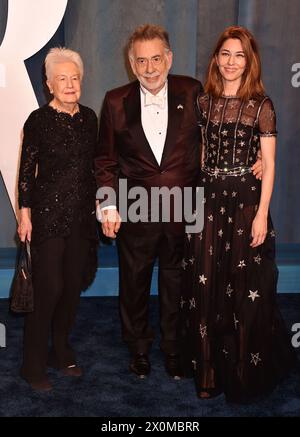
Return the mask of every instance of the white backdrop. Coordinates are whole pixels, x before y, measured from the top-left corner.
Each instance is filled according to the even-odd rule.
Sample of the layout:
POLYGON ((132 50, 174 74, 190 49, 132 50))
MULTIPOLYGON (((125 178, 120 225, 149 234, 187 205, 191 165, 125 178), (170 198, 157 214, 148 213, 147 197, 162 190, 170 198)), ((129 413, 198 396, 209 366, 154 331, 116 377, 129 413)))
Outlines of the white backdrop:
POLYGON ((16 213, 17 207, 17 189, 16 184, 23 124, 28 116, 38 105, 24 62, 38 51, 50 40, 57 29, 64 15, 68 0, 8 0, 8 15, 6 31, 0 50, 0 169, 13 207, 16 213))

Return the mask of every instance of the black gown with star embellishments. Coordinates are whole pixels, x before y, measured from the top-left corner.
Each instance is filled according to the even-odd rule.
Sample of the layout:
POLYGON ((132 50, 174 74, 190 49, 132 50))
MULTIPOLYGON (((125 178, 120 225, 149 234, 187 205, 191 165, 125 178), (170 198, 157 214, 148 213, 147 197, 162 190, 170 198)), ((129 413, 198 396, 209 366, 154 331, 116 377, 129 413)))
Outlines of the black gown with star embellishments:
POLYGON ((275 262, 275 234, 270 216, 268 220, 268 233, 264 244, 251 249, 251 228, 260 200, 261 182, 252 175, 250 167, 254 164, 260 145, 260 136, 276 136, 276 118, 272 102, 267 96, 244 101, 237 98, 212 98, 205 94, 198 97, 198 105, 205 149, 204 163, 197 186, 204 186, 204 227, 201 233, 186 235, 181 306, 184 360, 187 371, 192 368, 195 377, 197 392, 218 390, 224 391, 228 401, 245 401, 255 396, 269 392, 295 363, 295 357, 286 331, 276 304, 276 288, 278 272, 275 262))

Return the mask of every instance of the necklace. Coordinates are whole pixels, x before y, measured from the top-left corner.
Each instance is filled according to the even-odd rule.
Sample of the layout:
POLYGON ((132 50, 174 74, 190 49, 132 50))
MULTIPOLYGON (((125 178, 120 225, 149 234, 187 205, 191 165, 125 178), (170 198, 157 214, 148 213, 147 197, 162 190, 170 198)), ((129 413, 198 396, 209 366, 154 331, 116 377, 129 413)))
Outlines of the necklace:
POLYGON ((74 107, 73 111, 69 111, 60 109, 59 107, 54 104, 50 104, 52 103, 50 101, 49 106, 50 106, 56 111, 59 113, 66 113, 72 116, 76 114, 78 111, 79 113, 79 106, 77 102, 76 105, 74 107))

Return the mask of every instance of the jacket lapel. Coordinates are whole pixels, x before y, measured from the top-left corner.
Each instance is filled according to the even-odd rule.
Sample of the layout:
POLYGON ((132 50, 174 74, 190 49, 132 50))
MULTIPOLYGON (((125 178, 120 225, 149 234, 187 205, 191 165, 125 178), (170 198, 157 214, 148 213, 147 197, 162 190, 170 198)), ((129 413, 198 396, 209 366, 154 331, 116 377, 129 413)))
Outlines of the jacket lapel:
POLYGON ((158 167, 158 164, 150 146, 146 137, 144 131, 142 127, 141 116, 140 86, 138 81, 136 81, 132 84, 132 88, 128 95, 124 100, 124 108, 125 110, 127 127, 132 136, 133 140, 137 145, 142 154, 150 160, 158 167))
POLYGON ((176 144, 176 140, 182 121, 185 108, 185 93, 177 94, 175 84, 171 75, 168 79, 168 125, 166 138, 161 163, 161 168, 172 151, 173 151, 176 144))

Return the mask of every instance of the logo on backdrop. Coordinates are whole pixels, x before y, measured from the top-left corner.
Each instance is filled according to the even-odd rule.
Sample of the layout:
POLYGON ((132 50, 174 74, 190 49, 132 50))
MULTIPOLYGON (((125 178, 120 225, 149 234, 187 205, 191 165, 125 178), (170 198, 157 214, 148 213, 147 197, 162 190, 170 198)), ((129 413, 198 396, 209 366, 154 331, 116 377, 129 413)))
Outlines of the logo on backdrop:
POLYGON ((296 88, 300 87, 300 63, 294 63, 292 66, 291 71, 296 73, 292 76, 291 81, 292 86, 296 88))
POLYGON ((6 31, 0 49, 0 99, 1 103, 0 110, 0 169, 13 207, 16 211, 16 185, 20 148, 22 128, 27 117, 33 110, 39 107, 24 62, 42 48, 51 38, 57 29, 64 15, 67 4, 67 0, 23 0, 9 0, 6 31))

